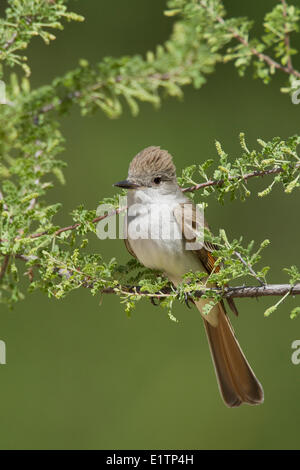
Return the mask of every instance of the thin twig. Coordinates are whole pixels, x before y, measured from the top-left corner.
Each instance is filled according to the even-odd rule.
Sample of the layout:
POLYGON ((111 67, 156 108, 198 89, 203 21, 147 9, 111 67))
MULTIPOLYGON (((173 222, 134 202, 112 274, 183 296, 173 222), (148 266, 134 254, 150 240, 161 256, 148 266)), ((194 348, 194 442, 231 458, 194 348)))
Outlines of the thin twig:
MULTIPOLYGON (((284 38, 287 55, 288 56, 287 67, 292 71, 293 69, 292 60, 290 52, 290 39, 289 34, 287 30, 287 26, 285 24, 285 36, 284 38)), ((287 16, 287 5, 286 0, 281 0, 283 7, 283 15, 285 19, 287 16)))
MULTIPOLYGON (((28 206, 27 211, 34 209, 35 206, 37 201, 37 198, 32 198, 28 206)), ((37 159, 41 156, 43 152, 42 150, 38 150, 37 152, 36 150, 34 157, 37 159)), ((36 173, 40 170, 40 166, 38 165, 34 167, 34 173, 36 173)), ((36 186, 38 186, 40 182, 41 181, 37 178, 35 181, 36 186)), ((36 143, 37 147, 40 143, 38 140, 36 143)))
MULTIPOLYGON (((116 210, 98 217, 94 218, 91 222, 95 224, 104 219, 120 213, 125 210, 126 210, 126 206, 121 208, 117 208, 116 210)), ((79 222, 69 226, 61 228, 54 232, 54 236, 57 236, 64 232, 70 231, 78 228, 83 224, 79 222)), ((48 230, 43 232, 39 232, 39 233, 32 234, 28 237, 25 238, 29 238, 34 239, 48 234, 48 230)), ((17 237, 18 240, 22 237, 17 237)))
MULTIPOLYGON (((241 180, 247 181, 249 179, 253 177, 261 177, 270 175, 274 174, 278 174, 284 171, 285 170, 281 167, 274 167, 274 168, 267 170, 256 171, 246 174, 241 177, 242 176, 229 176, 228 180, 231 181, 240 179, 241 180)), ((211 180, 186 188, 183 189, 183 192, 191 192, 212 186, 221 186, 224 184, 224 180, 220 179, 221 180, 211 180)), ((295 164, 296 168, 300 168, 300 164, 295 164)))
POLYGON ((5 49, 5 50, 14 43, 17 36, 17 32, 14 32, 11 38, 4 44, 3 49, 5 49))
POLYGON ((246 266, 249 271, 257 280, 260 284, 262 286, 266 285, 265 284, 265 282, 261 279, 259 277, 255 271, 253 269, 250 264, 249 264, 245 261, 241 255, 241 254, 236 251, 234 252, 237 258, 246 266))
MULTIPOLYGON (((40 108, 37 113, 34 117, 34 122, 38 124, 38 115, 45 114, 56 109, 57 106, 60 106, 75 98, 80 98, 83 96, 83 92, 77 90, 69 93, 61 99, 56 99, 55 103, 49 103, 40 108)), ((151 73, 151 74, 139 77, 135 77, 136 80, 156 80, 164 82, 169 80, 173 77, 175 78, 180 73, 175 71, 173 74, 171 72, 167 73, 151 73)), ((85 88, 85 92, 93 92, 99 90, 107 85, 106 81, 102 80, 102 81, 97 82, 86 89, 85 88)), ((116 84, 126 80, 129 77, 118 75, 113 79, 116 84)))
MULTIPOLYGON (((300 79, 300 73, 292 67, 291 60, 286 67, 265 54, 261 53, 254 47, 250 49, 251 53, 266 63, 271 67, 281 70, 285 73, 290 74, 300 79)), ((61 99, 56 99, 55 103, 48 103, 41 107, 35 115, 33 119, 35 123, 38 123, 38 116, 49 112, 55 110, 56 107, 68 102, 75 98, 80 98, 83 96, 83 92, 76 90, 69 93, 61 99)), ((179 70, 173 72, 163 73, 156 72, 140 77, 135 77, 135 80, 143 79, 151 80, 168 81, 180 73, 180 67, 179 70)), ((236 31, 230 27, 226 29, 240 42, 247 47, 250 47, 249 42, 236 31)), ((106 85, 107 81, 100 81, 89 87, 88 86, 88 91, 92 92, 100 89, 106 85)), ((114 78, 116 84, 125 80, 129 77, 119 75, 114 78)), ((221 16, 215 16, 216 20, 221 24, 226 26, 225 21, 221 16)), ((212 13, 208 6, 200 0, 200 5, 208 11, 212 13)), ((287 36, 286 43, 289 47, 289 37, 287 36)))
MULTIPOLYGON (((269 296, 277 296, 300 295, 300 283, 294 285, 288 284, 265 284, 262 286, 243 286, 219 288, 203 288, 189 293, 198 298, 211 293, 221 294, 223 298, 229 299, 232 298, 255 298, 269 296)), ((101 289, 101 293, 106 294, 119 294, 128 295, 126 294, 138 295, 150 298, 166 298, 178 293, 177 291, 170 287, 166 287, 159 291, 154 293, 143 290, 141 286, 126 286, 118 285, 115 287, 110 287, 101 289)), ((81 286, 90 289, 94 288, 96 281, 87 276, 81 286)), ((61 277, 69 277, 72 275, 72 271, 64 268, 57 268, 56 271, 61 277)), ((38 256, 15 255, 15 257, 25 262, 33 261, 38 259, 38 256)), ((74 269, 75 272, 83 274, 80 270, 74 269)), ((39 267, 37 263, 34 267, 39 267)), ((9 262, 4 260, 7 264, 9 262)))
MULTIPOLYGON (((257 286, 248 286, 228 287, 223 290, 215 288, 212 289, 198 290, 192 293, 196 297, 201 297, 208 294, 208 292, 220 294, 225 298, 252 298, 270 296, 283 296, 289 294, 293 296, 296 295, 300 295, 300 284, 293 286, 289 284, 269 284, 271 285, 257 286)), ((161 291, 154 293, 150 293, 146 291, 142 291, 140 286, 129 287, 123 286, 112 288, 104 288, 101 292, 105 294, 117 294, 120 290, 128 294, 137 294, 141 296, 150 297, 165 298, 174 295, 175 291, 169 288, 165 288, 161 291)))
MULTIPOLYGON (((266 63, 271 67, 282 71, 287 74, 292 75, 300 79, 300 73, 292 67, 286 66, 281 65, 281 64, 265 54, 258 51, 255 47, 251 47, 248 41, 237 32, 237 31, 230 27, 227 27, 224 19, 220 16, 212 15, 219 23, 226 27, 227 31, 231 33, 239 42, 245 46, 250 48, 251 53, 266 63)), ((212 13, 206 4, 201 0, 199 1, 200 5, 210 13, 212 13)))
POLYGON ((1 267, 0 274, 0 281, 1 281, 5 274, 7 269, 10 257, 9 253, 8 255, 7 253, 4 257, 4 259, 1 267))

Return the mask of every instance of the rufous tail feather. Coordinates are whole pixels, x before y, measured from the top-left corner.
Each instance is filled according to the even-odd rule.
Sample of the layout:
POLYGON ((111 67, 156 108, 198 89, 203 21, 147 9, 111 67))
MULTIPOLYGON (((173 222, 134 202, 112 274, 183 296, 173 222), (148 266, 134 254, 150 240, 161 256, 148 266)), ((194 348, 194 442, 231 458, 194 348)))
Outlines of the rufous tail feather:
POLYGON ((263 389, 247 361, 236 338, 228 317, 221 302, 219 305, 218 326, 213 326, 204 319, 204 323, 213 360, 220 391, 225 403, 229 407, 236 407, 244 403, 252 405, 261 404, 264 399, 264 394, 263 389))

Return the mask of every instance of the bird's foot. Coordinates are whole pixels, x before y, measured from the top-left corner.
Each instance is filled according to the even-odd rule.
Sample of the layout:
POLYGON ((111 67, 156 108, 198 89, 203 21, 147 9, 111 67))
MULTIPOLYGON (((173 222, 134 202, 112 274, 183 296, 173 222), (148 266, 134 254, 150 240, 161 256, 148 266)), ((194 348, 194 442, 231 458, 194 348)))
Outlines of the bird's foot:
POLYGON ((150 301, 152 304, 153 305, 156 307, 158 307, 160 303, 159 300, 159 298, 151 297, 150 296, 150 301))
POLYGON ((185 293, 184 296, 185 303, 188 308, 190 309, 192 308, 190 304, 190 301, 193 305, 195 303, 193 299, 190 295, 191 294, 185 293))

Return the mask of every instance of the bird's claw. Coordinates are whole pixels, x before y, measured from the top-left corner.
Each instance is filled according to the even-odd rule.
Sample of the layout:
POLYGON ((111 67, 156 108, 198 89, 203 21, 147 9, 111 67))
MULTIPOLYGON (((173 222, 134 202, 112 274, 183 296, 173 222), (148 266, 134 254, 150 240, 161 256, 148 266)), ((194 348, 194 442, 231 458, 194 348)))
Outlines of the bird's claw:
POLYGON ((150 297, 150 300, 152 304, 153 305, 157 307, 159 306, 159 301, 157 298, 157 302, 156 302, 154 297, 150 297))
POLYGON ((184 296, 185 303, 188 308, 190 309, 192 308, 190 304, 188 303, 191 302, 194 304, 194 301, 188 293, 185 293, 184 296))

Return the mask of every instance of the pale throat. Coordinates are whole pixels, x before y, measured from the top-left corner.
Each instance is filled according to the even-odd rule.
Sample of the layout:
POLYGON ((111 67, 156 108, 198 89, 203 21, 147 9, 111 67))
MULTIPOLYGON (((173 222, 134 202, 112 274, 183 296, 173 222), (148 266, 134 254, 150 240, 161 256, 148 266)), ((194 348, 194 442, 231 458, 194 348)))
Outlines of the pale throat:
POLYGON ((127 196, 128 202, 128 206, 135 204, 168 204, 172 205, 177 203, 186 202, 189 200, 182 192, 178 185, 174 183, 168 183, 167 185, 163 185, 159 188, 147 187, 142 187, 138 189, 129 190, 127 196))

